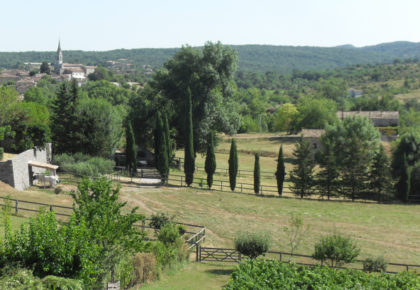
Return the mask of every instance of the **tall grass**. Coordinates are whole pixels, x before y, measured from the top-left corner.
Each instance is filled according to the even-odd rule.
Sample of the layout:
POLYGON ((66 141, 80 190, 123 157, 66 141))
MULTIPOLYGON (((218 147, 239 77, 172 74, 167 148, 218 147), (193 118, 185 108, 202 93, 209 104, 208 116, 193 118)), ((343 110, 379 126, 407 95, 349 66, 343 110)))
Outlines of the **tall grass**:
POLYGON ((63 154, 54 156, 54 163, 60 166, 61 170, 72 173, 78 175, 94 177, 112 172, 116 162, 100 157, 94 157, 80 153, 77 153, 72 155, 63 153, 63 154))

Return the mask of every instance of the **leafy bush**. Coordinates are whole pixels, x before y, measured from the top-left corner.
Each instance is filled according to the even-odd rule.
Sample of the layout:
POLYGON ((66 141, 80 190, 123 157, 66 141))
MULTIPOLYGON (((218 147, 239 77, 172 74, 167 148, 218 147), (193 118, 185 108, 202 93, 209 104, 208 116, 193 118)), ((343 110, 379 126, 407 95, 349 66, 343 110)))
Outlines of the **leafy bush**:
POLYGON ((64 154, 54 156, 54 163, 60 166, 61 170, 73 173, 77 175, 92 177, 96 177, 102 174, 106 174, 112 172, 116 162, 100 157, 93 157, 79 153, 72 155, 64 153, 64 154))
POLYGON ((386 272, 387 267, 387 263, 384 258, 383 256, 381 256, 374 258, 370 257, 365 259, 363 262, 363 270, 367 272, 386 272))
POLYGON ((257 233, 243 232, 239 232, 235 238, 234 242, 235 244, 235 249, 242 254, 249 257, 253 259, 267 252, 269 248, 270 244, 270 240, 269 236, 265 233, 257 233))
POLYGON ((291 263, 284 263, 274 260, 247 260, 239 265, 232 275, 231 279, 224 289, 418 289, 420 286, 420 278, 415 273, 405 272, 397 274, 379 273, 381 274, 369 274, 358 270, 350 269, 340 270, 318 265, 313 267, 307 266, 301 266, 291 263))
POLYGON ((0 289, 50 289, 73 290, 80 290, 84 289, 81 281, 68 278, 59 277, 50 275, 42 278, 35 277, 31 271, 27 269, 15 268, 7 268, 6 270, 2 269, 2 274, 0 278, 0 289))
POLYGON ((360 248, 348 237, 344 237, 337 233, 321 238, 321 240, 315 244, 315 251, 313 255, 313 258, 322 262, 329 261, 330 266, 336 266, 341 265, 344 263, 349 263, 354 261, 360 252, 360 248))
POLYGON ((151 216, 151 220, 149 225, 154 229, 157 230, 159 230, 164 226, 169 223, 170 223, 172 218, 170 217, 166 214, 162 212, 158 213, 151 216))
POLYGON ((171 223, 168 223, 161 228, 158 235, 158 240, 162 242, 163 244, 167 245, 171 245, 175 244, 178 239, 180 239, 180 235, 179 232, 178 227, 171 223))

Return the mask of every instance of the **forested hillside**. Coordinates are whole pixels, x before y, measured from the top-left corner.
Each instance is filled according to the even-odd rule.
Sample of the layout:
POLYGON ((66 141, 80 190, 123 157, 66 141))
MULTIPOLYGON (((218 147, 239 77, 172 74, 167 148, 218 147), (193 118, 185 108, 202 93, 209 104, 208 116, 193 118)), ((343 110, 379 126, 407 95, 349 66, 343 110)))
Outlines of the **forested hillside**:
MULTIPOLYGON (((257 45, 237 45, 231 46, 238 51, 239 63, 239 70, 244 71, 260 72, 273 71, 280 73, 289 73, 295 70, 324 70, 358 64, 390 63, 395 59, 420 58, 420 43, 402 42, 395 42, 359 48, 348 45, 328 48, 324 47, 304 47, 257 45)), ((179 48, 161 49, 121 49, 109 51, 64 51, 64 62, 90 64, 104 64, 109 60, 116 60, 123 59, 139 68, 145 65, 150 65, 155 68, 159 67, 177 52, 179 48)), ((45 52, 0 52, 0 68, 15 68, 20 66, 25 62, 40 62, 45 61, 54 62, 55 56, 55 51, 45 52)))

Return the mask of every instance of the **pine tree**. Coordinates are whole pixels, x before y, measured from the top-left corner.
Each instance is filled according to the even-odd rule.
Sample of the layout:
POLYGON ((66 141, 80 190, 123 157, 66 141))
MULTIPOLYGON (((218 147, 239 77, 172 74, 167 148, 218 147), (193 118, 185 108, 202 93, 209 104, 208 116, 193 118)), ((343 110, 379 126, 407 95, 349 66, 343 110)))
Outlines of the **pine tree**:
POLYGON ((156 167, 165 183, 167 179, 169 171, 168 159, 168 155, 166 137, 165 131, 163 123, 160 112, 158 112, 156 116, 155 129, 154 135, 155 147, 155 153, 156 167))
POLYGON ((79 151, 79 144, 77 136, 78 132, 77 117, 75 113, 76 104, 78 99, 78 90, 76 81, 73 81, 70 89, 66 83, 62 83, 59 87, 57 97, 54 101, 52 107, 52 111, 51 122, 54 152, 59 153, 75 153, 79 151))
POLYGON ((302 198, 305 196, 312 194, 312 189, 314 184, 313 173, 314 164, 313 157, 313 153, 311 149, 311 145, 308 141, 304 140, 302 136, 297 144, 293 154, 296 160, 296 166, 292 171, 290 177, 292 184, 292 190, 294 194, 299 196, 302 198))
POLYGON ((384 194, 388 194, 392 189, 392 183, 390 163, 389 159, 386 154, 382 145, 380 145, 379 151, 375 155, 373 160, 371 173, 370 176, 370 187, 376 192, 378 202, 380 202, 384 194))
POLYGON ((186 182, 189 187, 193 182, 195 167, 195 156, 194 151, 193 134, 192 111, 192 107, 191 92, 188 87, 187 93, 186 112, 187 110, 186 119, 185 134, 186 140, 185 138, 184 161, 184 170, 186 182))
POLYGON ((214 149, 214 135, 212 131, 209 135, 207 147, 207 151, 205 163, 205 170, 207 174, 207 183, 209 188, 211 188, 213 183, 213 176, 216 170, 216 159, 214 149))
POLYGON ((397 192, 397 196, 400 200, 404 202, 408 202, 409 194, 410 196, 411 186, 411 176, 412 166, 409 166, 406 155, 404 154, 402 158, 402 166, 400 169, 401 174, 398 182, 396 185, 397 192))
POLYGON ((280 146, 279 154, 277 164, 277 169, 275 175, 276 175, 278 191, 278 193, 281 197, 283 191, 283 187, 286 171, 285 173, 285 168, 283 152, 282 146, 280 146))
POLYGON ((338 179, 339 175, 339 170, 336 158, 334 151, 334 147, 329 144, 328 140, 324 140, 323 145, 316 155, 319 166, 320 164, 320 169, 316 176, 316 183, 318 192, 322 196, 327 196, 328 200, 333 196, 337 194, 339 189, 339 183, 338 179))
POLYGON ((232 139, 231 144, 230 153, 228 163, 229 161, 229 177, 230 187, 232 191, 234 191, 236 186, 236 180, 238 169, 238 160, 236 143, 235 139, 232 139))
POLYGON ((126 146, 125 150, 126 156, 126 166, 129 171, 131 175, 135 172, 137 171, 137 158, 135 141, 132 126, 130 122, 127 122, 126 129, 126 146))
POLYGON ((259 157, 259 153, 255 153, 254 173, 254 193, 258 195, 260 191, 260 168, 259 157))

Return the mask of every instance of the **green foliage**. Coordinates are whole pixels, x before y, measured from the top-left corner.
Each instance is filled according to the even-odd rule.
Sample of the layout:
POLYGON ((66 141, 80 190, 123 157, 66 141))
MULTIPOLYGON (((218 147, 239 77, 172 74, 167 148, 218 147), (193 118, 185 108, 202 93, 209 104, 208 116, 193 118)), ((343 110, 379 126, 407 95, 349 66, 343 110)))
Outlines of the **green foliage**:
POLYGON ((331 171, 330 180, 334 182, 335 170, 335 166, 337 166, 342 180, 341 184, 344 195, 348 196, 353 200, 368 188, 368 175, 375 154, 378 150, 380 141, 380 134, 369 119, 362 117, 354 116, 326 127, 326 130, 321 139, 322 146, 326 146, 323 155, 323 167, 331 171))
POLYGON ((294 194, 302 198, 305 196, 311 195, 313 192, 314 179, 313 178, 313 169, 315 164, 313 158, 313 154, 311 144, 307 141, 301 136, 300 140, 296 145, 293 155, 295 159, 297 164, 290 174, 290 179, 292 183, 292 190, 294 194))
POLYGON ((75 145, 73 145, 75 151, 95 156, 109 157, 112 153, 114 149, 119 147, 121 143, 122 133, 123 115, 118 106, 114 106, 104 99, 100 98, 95 99, 89 98, 81 98, 78 103, 76 109, 75 116, 77 119, 77 129, 72 140, 75 145))
POLYGON ((292 126, 295 119, 297 118, 298 114, 298 110, 295 105, 288 103, 286 103, 281 106, 276 112, 274 123, 274 130, 277 131, 286 131, 290 132, 292 130, 292 126))
POLYGON ((151 216, 151 220, 149 224, 153 229, 158 230, 159 230, 164 226, 170 223, 171 223, 172 218, 166 214, 162 212, 158 212, 160 213, 154 214, 151 216))
POLYGON ((56 98, 54 101, 52 107, 51 126, 54 151, 59 154, 64 153, 76 153, 78 150, 77 142, 73 142, 79 129, 78 126, 78 119, 76 113, 76 108, 79 96, 77 86, 77 81, 72 81, 71 89, 68 84, 69 83, 63 82, 59 87, 56 98))
POLYGON ((135 141, 132 126, 130 122, 128 121, 126 125, 126 146, 125 150, 126 156, 126 165, 127 169, 131 172, 129 173, 132 174, 137 171, 137 153, 135 141))
POLYGON ((208 139, 209 138, 207 145, 207 152, 205 162, 205 170, 207 174, 207 184, 210 189, 211 189, 213 182, 213 176, 216 170, 216 160, 214 148, 214 133, 210 132, 208 139))
POLYGON ((166 246, 175 244, 180 238, 180 235, 178 227, 175 224, 171 223, 167 223, 161 227, 158 234, 158 240, 161 242, 166 246))
POLYGON ((314 259, 321 261, 322 265, 325 262, 333 267, 340 266, 345 263, 350 263, 354 261, 360 253, 360 248, 348 237, 343 236, 338 233, 334 233, 334 234, 322 237, 319 241, 315 243, 315 249, 313 255, 312 255, 314 259))
POLYGON ((188 87, 187 94, 187 101, 186 110, 187 112, 185 120, 185 137, 184 160, 184 165, 185 179, 188 186, 192 185, 194 174, 195 168, 195 164, 194 139, 193 131, 192 108, 191 91, 188 87))
POLYGON ((228 164, 229 162, 229 177, 230 187, 232 191, 234 191, 236 186, 236 179, 238 171, 238 156, 237 151, 236 140, 232 138, 228 164))
POLYGON ((323 129, 328 124, 334 124, 337 120, 337 116, 336 114, 337 110, 335 101, 326 99, 320 99, 300 98, 297 109, 298 113, 293 121, 293 131, 298 132, 303 128, 310 129, 323 129))
POLYGON ((99 157, 94 157, 80 153, 77 153, 72 155, 64 153, 65 154, 54 155, 54 163, 60 166, 60 169, 64 171, 73 173, 80 176, 92 177, 96 177, 105 174, 111 173, 115 165, 114 161, 106 159, 99 157))
POLYGON ((73 290, 80 290, 84 289, 81 281, 68 278, 59 277, 50 275, 43 278, 39 278, 33 275, 32 271, 27 269, 13 268, 2 269, 2 274, 0 278, 0 289, 50 289, 73 290))
MULTIPOLYGON (((84 179, 78 186, 78 191, 72 195, 74 199, 74 203, 73 208, 75 219, 78 223, 84 223, 89 230, 88 239, 99 242, 98 255, 94 265, 99 266, 103 273, 109 273, 122 257, 128 254, 132 254, 145 250, 144 235, 134 227, 134 224, 145 217, 136 213, 137 207, 125 214, 122 213, 122 209, 127 203, 119 201, 119 187, 113 187, 111 181, 102 178, 95 181, 84 179)), ((99 276, 98 279, 103 279, 103 276, 99 276)))
POLYGON ((255 153, 255 157, 254 172, 254 193, 258 195, 260 190, 260 186, 261 180, 260 171, 259 154, 257 153, 255 153))
POLYGON ((167 112, 173 114, 174 126, 179 134, 179 139, 183 141, 189 133, 185 129, 184 116, 186 112, 185 110, 188 100, 184 95, 188 88, 191 92, 192 103, 192 119, 194 131, 194 150, 199 152, 203 149, 210 131, 220 131, 231 134, 236 132, 239 127, 240 120, 232 99, 233 93, 233 74, 236 69, 237 58, 236 53, 233 49, 220 43, 214 43, 207 42, 202 49, 195 49, 189 46, 183 47, 170 59, 164 64, 163 69, 157 71, 150 83, 152 90, 151 95, 161 95, 159 106, 167 108, 167 112))
POLYGON ((284 231, 287 237, 289 246, 290 248, 290 254, 291 252, 292 256, 299 247, 309 229, 309 226, 305 227, 303 223, 303 220, 301 216, 293 213, 290 215, 289 222, 289 227, 284 227, 284 231))
POLYGON ((265 254, 269 250, 270 244, 270 238, 267 233, 259 233, 243 232, 239 232, 236 236, 234 240, 235 245, 235 249, 242 254, 249 257, 249 258, 254 259, 259 256, 265 254))
POLYGON ((159 172, 162 177, 163 183, 167 180, 169 172, 168 151, 169 150, 168 146, 168 142, 167 138, 169 138, 166 133, 160 112, 158 112, 156 118, 155 128, 154 135, 154 143, 156 166, 159 172))
POLYGON ((373 257, 369 257, 364 260, 363 261, 363 270, 366 272, 386 272, 387 266, 388 264, 382 255, 378 257, 374 258, 373 257))
POLYGON ((280 148, 277 163, 277 167, 276 174, 275 172, 277 183, 278 193, 281 197, 283 190, 283 185, 286 173, 285 168, 283 152, 283 148, 281 145, 280 148))
POLYGON ((391 175, 390 162, 384 150, 383 145, 380 145, 379 151, 375 155, 373 160, 372 167, 370 175, 370 186, 374 191, 377 196, 377 200, 381 201, 385 195, 388 196, 392 193, 392 179, 391 175))
POLYGON ((50 73, 50 68, 48 62, 44 61, 44 63, 43 61, 40 67, 40 73, 45 73, 49 75, 50 73))
POLYGON ((368 274, 359 270, 348 269, 342 270, 333 269, 325 266, 302 266, 291 263, 284 263, 274 260, 249 260, 240 264, 232 275, 231 279, 223 289, 391 289, 395 290, 400 289, 415 289, 420 287, 420 279, 415 273, 405 272, 394 274, 381 273, 379 274, 368 274))

